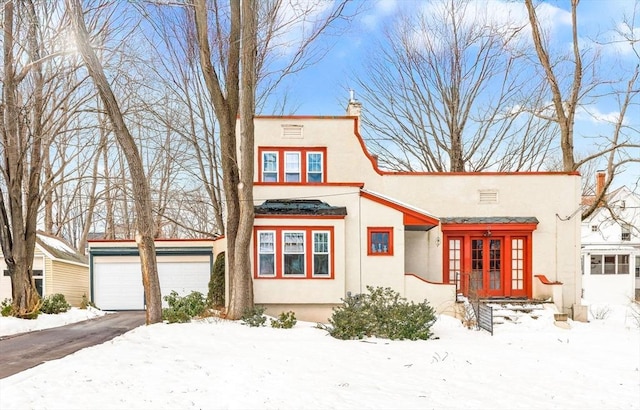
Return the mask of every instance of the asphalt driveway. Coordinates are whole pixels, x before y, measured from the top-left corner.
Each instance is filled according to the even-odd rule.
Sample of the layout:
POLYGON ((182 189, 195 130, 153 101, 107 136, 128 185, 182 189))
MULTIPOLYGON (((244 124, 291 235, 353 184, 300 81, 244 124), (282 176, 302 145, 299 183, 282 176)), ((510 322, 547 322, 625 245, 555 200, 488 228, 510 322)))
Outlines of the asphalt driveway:
POLYGON ((84 348, 106 342, 128 331, 145 324, 145 311, 123 311, 122 312, 110 313, 101 317, 54 328, 9 336, 0 339, 0 378, 4 378, 17 373, 36 366, 47 361, 58 359, 84 348))

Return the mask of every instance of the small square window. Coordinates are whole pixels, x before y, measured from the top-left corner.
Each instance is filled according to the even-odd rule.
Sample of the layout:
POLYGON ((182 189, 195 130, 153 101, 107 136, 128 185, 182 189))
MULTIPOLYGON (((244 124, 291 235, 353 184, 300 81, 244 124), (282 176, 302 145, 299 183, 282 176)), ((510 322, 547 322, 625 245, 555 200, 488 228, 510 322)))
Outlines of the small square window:
POLYGON ((591 231, 593 232, 597 232, 598 230, 598 226, 596 225, 591 225, 591 231))
POLYGON ((377 256, 389 256, 393 255, 393 228, 391 227, 376 228, 370 227, 368 230, 368 255, 377 256))

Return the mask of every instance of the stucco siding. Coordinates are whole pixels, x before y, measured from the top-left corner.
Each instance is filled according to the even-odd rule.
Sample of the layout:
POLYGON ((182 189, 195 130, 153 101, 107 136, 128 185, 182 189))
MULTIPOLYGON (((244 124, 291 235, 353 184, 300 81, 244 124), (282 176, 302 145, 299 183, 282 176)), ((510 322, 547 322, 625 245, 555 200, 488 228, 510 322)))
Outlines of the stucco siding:
MULTIPOLYGON (((405 232, 402 211, 360 197, 360 187, 423 210, 437 218, 454 217, 536 217, 539 223, 532 234, 532 274, 545 274, 550 280, 563 282, 563 297, 565 311, 579 302, 582 285, 579 264, 580 234, 580 176, 576 174, 558 173, 501 173, 497 172, 452 174, 448 173, 387 173, 376 170, 374 158, 368 154, 356 130, 357 120, 346 117, 295 117, 289 118, 256 118, 256 148, 326 148, 325 184, 266 184, 259 181, 261 160, 257 154, 255 160, 257 185, 253 188, 256 206, 268 199, 303 198, 321 199, 333 206, 345 206, 348 212, 344 222, 344 291, 361 292, 368 286, 388 286, 405 293, 405 272, 410 272, 430 281, 441 282, 443 275, 443 236, 439 225, 427 232, 405 232), (393 228, 394 256, 367 256, 367 226, 393 228), (286 136, 282 128, 296 125, 300 130, 296 137, 286 136), (481 200, 482 194, 489 192, 496 197, 491 201, 481 200)), ((286 284, 284 288, 256 283, 256 301, 269 299, 275 303, 287 297, 292 285, 286 284), (266 296, 262 293, 276 293, 266 296)))

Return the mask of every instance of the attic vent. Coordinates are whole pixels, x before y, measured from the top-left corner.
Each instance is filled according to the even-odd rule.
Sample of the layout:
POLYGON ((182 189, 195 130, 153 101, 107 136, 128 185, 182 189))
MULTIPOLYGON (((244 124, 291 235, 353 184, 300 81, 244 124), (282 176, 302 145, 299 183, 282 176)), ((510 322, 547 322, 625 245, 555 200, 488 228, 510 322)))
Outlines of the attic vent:
POLYGON ((479 203, 482 204, 493 204, 498 203, 498 191, 496 190, 480 190, 479 193, 479 203))
POLYGON ((282 132, 282 137, 286 139, 299 139, 303 138, 303 126, 301 125, 284 125, 282 126, 283 134, 282 132))

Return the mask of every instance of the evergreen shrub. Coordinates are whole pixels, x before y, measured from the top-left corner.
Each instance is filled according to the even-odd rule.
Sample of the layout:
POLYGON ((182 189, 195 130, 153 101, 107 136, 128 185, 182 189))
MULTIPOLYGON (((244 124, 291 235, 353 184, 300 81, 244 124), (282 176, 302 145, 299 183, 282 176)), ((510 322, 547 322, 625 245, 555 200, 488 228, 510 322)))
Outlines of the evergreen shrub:
POLYGON ((334 308, 333 314, 329 321, 330 325, 327 329, 332 337, 345 340, 352 339, 361 339, 365 337, 375 337, 391 339, 428 340, 432 335, 431 328, 436 320, 435 310, 425 301, 417 304, 413 302, 409 303, 396 292, 389 288, 366 286, 369 293, 350 295, 343 299, 343 305, 334 308))
POLYGON ((261 306, 254 306, 251 308, 246 309, 241 318, 241 321, 245 324, 251 327, 260 327, 265 325, 267 319, 264 315, 265 307, 261 306))
POLYGON ((296 325, 297 321, 295 317, 295 313, 292 311, 287 312, 282 312, 277 319, 271 319, 271 327, 276 328, 288 329, 292 328, 296 325))
POLYGON ((202 316, 206 309, 206 301, 203 294, 200 292, 194 291, 185 296, 179 296, 176 291, 171 291, 169 295, 164 296, 164 300, 169 304, 169 308, 164 308, 162 312, 163 319, 171 323, 185 323, 190 321, 194 317, 202 316))
POLYGON ((63 294, 58 293, 56 294, 50 295, 44 298, 42 302, 42 306, 40 308, 40 312, 46 314, 57 314, 62 313, 68 311, 71 307, 67 302, 63 294))
POLYGON ((214 263, 213 269, 208 286, 207 304, 211 307, 216 308, 225 306, 225 251, 218 254, 214 263))

